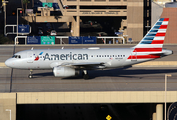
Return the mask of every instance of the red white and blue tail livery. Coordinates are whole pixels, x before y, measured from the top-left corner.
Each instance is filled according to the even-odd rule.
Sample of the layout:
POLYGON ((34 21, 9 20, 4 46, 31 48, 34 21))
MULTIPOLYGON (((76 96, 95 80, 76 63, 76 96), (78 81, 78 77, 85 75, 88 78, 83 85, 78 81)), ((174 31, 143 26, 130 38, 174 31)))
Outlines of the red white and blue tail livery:
MULTIPOLYGON (((160 18, 157 22, 152 28, 145 36, 140 42, 139 44, 134 47, 130 48, 102 48, 94 47, 86 49, 33 49, 29 50, 21 51, 17 53, 11 58, 5 61, 6 66, 13 68, 20 69, 27 69, 31 70, 36 69, 52 69, 55 77, 68 77, 77 75, 81 70, 84 73, 82 74, 84 79, 88 79, 88 75, 87 70, 96 69, 116 68, 121 67, 127 66, 156 59, 157 58, 159 58, 170 55, 173 53, 171 50, 167 50, 162 48, 164 42, 167 29, 168 28, 169 18, 160 18)), ((32 74, 30 70, 29 78, 32 78, 32 74)))
POLYGON ((171 53, 171 51, 165 50, 162 49, 166 33, 169 21, 169 18, 160 18, 147 34, 145 36, 134 48, 133 46, 134 50, 133 49, 132 54, 128 57, 128 61, 131 60, 136 60, 137 62, 141 62, 154 59, 159 58, 165 55, 169 52, 171 53))

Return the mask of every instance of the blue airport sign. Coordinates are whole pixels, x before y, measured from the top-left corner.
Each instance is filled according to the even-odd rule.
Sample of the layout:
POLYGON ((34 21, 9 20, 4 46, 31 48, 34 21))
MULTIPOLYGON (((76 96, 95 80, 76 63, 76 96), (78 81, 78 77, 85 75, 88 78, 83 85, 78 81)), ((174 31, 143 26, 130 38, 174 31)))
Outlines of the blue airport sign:
POLYGON ((69 44, 82 44, 82 37, 69 37, 69 44))
POLYGON ((96 44, 97 42, 97 41, 96 37, 91 36, 89 37, 83 37, 83 38, 82 41, 83 39, 83 44, 96 44))
POLYGON ((18 25, 18 33, 30 33, 30 26, 28 25, 18 25))
POLYGON ((60 9, 58 3, 53 3, 53 7, 55 10, 59 10, 60 9))
POLYGON ((27 44, 41 44, 41 37, 39 36, 28 36, 27 39, 27 44))

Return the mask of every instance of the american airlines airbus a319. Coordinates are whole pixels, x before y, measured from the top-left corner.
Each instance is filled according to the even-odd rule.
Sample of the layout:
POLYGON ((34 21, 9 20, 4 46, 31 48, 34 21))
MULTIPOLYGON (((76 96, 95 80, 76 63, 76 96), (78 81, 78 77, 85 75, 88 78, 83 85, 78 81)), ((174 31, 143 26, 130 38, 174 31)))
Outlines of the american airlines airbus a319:
POLYGON ((169 22, 169 18, 160 18, 156 23, 140 42, 135 46, 131 48, 103 48, 105 49, 95 47, 86 49, 33 49, 29 50, 21 51, 17 53, 11 58, 5 61, 6 66, 13 68, 20 69, 26 69, 30 70, 29 78, 33 78, 32 71, 32 70, 47 69, 53 69, 54 76, 57 77, 68 77, 78 75, 82 70, 84 79, 88 79, 89 77, 86 70, 95 69, 117 68, 120 67, 129 66, 135 64, 152 60, 163 57, 169 55, 173 53, 171 50, 162 49, 168 24, 169 22))

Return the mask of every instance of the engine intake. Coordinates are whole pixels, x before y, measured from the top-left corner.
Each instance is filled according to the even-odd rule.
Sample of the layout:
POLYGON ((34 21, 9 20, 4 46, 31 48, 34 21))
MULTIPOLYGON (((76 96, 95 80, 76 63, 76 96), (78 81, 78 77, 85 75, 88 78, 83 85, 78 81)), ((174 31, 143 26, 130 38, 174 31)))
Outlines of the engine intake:
POLYGON ((68 67, 58 66, 53 68, 53 72, 55 77, 66 77, 75 76, 79 74, 79 70, 75 70, 75 69, 68 67))

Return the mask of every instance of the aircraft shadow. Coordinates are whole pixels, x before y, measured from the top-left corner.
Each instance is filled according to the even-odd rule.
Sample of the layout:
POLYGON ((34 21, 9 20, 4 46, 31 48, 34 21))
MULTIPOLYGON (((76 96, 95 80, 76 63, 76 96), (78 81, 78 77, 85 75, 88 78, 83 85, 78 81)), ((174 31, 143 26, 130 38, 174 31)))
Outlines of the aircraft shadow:
MULTIPOLYGON (((102 70, 88 70, 89 78, 89 79, 93 79, 99 77, 124 77, 129 78, 127 77, 133 78, 139 77, 138 78, 140 77, 135 75, 140 75, 142 74, 143 75, 155 74, 159 74, 163 73, 165 74, 169 73, 173 73, 177 72, 177 70, 175 69, 129 69, 120 68, 116 69, 102 70)), ((54 76, 53 73, 54 72, 45 72, 43 73, 39 73, 33 74, 35 79, 36 76, 37 77, 54 76)), ((61 80, 74 79, 83 79, 82 74, 81 76, 81 72, 80 75, 72 77, 69 77, 61 78, 61 80)))
MULTIPOLYGON (((121 69, 113 69, 109 70, 105 70, 105 71, 100 70, 94 71, 90 71, 89 74, 90 79, 94 79, 94 78, 102 76, 103 77, 119 77, 134 78, 139 78, 139 76, 135 76, 138 75, 143 75, 158 74, 162 74, 173 73, 177 72, 177 70, 175 69, 133 69, 129 70, 121 69)), ((142 79, 143 77, 143 76, 141 77, 142 79)), ((149 77, 151 77, 150 75, 149 77)))

